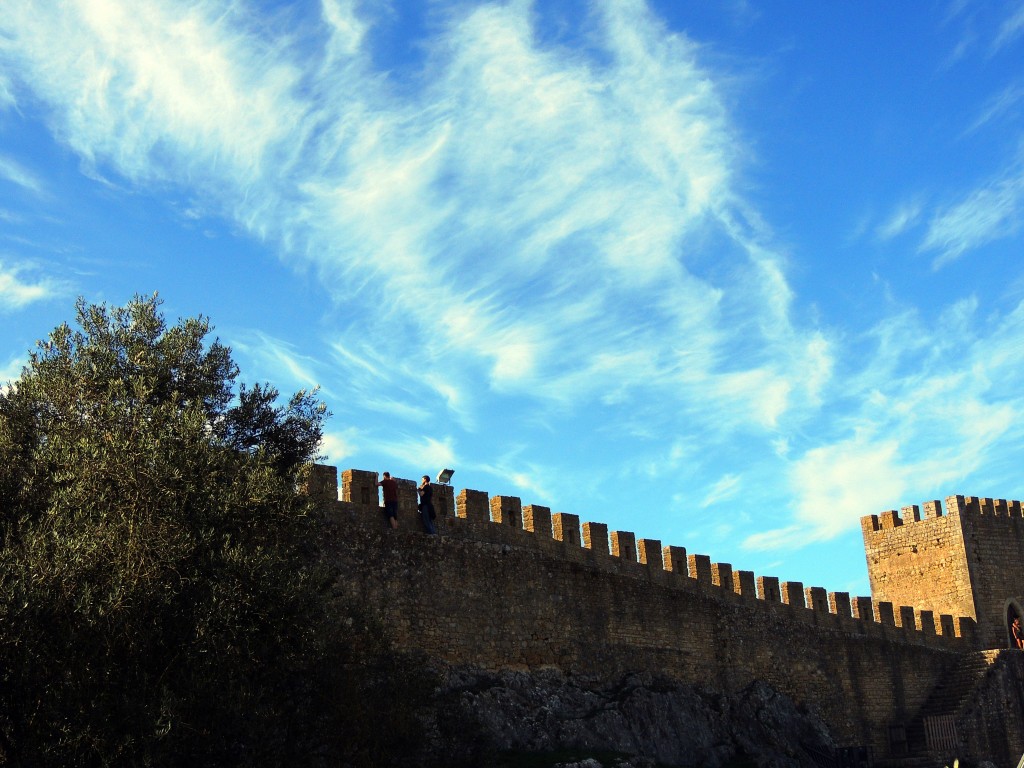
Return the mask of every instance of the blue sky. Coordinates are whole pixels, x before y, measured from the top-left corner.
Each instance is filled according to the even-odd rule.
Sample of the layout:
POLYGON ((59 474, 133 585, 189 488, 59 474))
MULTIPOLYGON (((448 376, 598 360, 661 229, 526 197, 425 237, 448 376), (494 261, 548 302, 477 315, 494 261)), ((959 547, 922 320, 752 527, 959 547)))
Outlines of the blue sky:
POLYGON ((330 463, 414 477, 453 465, 455 486, 511 495, 784 580, 868 594, 858 517, 953 494, 1023 498, 1024 424, 1024 8, 1017 2, 777 3, 599 0, 544 3, 463 0, 286 2, 166 0, 4 0, 0 35, 0 381, 16 378, 34 342, 72 315, 75 296, 117 304, 158 290, 169 317, 208 314, 250 381, 270 381, 283 391, 318 385, 333 414, 325 447, 330 463))

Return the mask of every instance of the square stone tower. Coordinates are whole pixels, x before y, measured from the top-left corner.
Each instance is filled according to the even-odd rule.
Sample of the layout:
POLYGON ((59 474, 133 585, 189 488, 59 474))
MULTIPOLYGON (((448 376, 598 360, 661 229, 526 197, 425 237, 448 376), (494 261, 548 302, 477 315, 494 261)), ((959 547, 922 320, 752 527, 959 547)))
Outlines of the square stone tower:
POLYGON ((977 636, 981 648, 1003 648, 1009 645, 1008 614, 1021 614, 1024 599, 1024 518, 1020 502, 950 495, 946 500, 945 515, 940 501, 925 502, 923 515, 917 505, 863 517, 861 522, 872 596, 876 604, 881 601, 976 620, 977 636))

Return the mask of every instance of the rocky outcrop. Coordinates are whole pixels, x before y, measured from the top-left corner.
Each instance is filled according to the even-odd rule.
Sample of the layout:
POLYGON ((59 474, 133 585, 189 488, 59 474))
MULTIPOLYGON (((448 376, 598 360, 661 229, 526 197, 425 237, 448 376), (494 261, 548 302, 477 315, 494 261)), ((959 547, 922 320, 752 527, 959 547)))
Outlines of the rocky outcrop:
MULTIPOLYGON (((550 752, 567 749, 636 756, 631 765, 699 766, 709 768, 743 763, 765 768, 814 765, 808 753, 828 754, 835 745, 821 721, 763 683, 754 682, 736 695, 726 695, 644 674, 627 675, 612 683, 568 675, 557 669, 492 672, 463 668, 447 670, 438 699, 437 720, 432 726, 436 747, 452 756, 475 748, 497 752, 550 752)), ((598 759, 590 758, 589 766, 604 765, 598 759)))

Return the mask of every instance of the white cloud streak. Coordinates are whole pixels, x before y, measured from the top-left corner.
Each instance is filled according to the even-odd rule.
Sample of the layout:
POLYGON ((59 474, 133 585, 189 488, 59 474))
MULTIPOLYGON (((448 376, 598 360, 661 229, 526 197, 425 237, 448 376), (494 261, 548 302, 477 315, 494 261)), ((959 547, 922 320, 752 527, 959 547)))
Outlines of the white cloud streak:
POLYGON ((525 459, 518 451, 513 451, 495 463, 470 465, 468 469, 490 475, 498 481, 499 495, 509 493, 513 490, 531 495, 522 499, 523 504, 536 503, 548 507, 555 496, 553 487, 557 480, 552 467, 537 464, 525 459))
POLYGON ((1017 83, 1010 83, 987 101, 979 115, 965 131, 965 136, 974 133, 988 125, 1012 114, 1024 98, 1024 87, 1017 83))
POLYGON ((32 281, 24 281, 19 275, 28 272, 29 268, 18 264, 10 265, 0 261, 0 311, 13 311, 21 309, 32 303, 50 298, 57 292, 57 287, 53 281, 46 279, 40 279, 32 281))
POLYGON ((37 176, 10 157, 0 155, 0 180, 6 180, 38 196, 45 194, 45 186, 37 176))
POLYGON ((382 442, 379 449, 382 453, 398 461, 405 467, 420 467, 422 473, 428 473, 442 467, 458 466, 452 437, 437 438, 431 437, 402 436, 395 439, 382 442))
POLYGON ((250 182, 260 173, 259 165, 269 143, 283 138, 287 128, 280 119, 279 108, 288 104, 288 91, 295 86, 296 72, 239 28, 245 11, 237 5, 225 12, 222 5, 154 1, 128 4, 112 0, 79 0, 39 10, 33 21, 31 3, 13 3, 6 8, 3 25, 10 36, 0 44, 0 52, 18 65, 32 67, 32 89, 60 110, 60 135, 89 162, 110 163, 117 172, 139 179, 178 174, 182 158, 189 157, 188 171, 201 180, 234 175, 236 184, 250 182))
POLYGON ((932 266, 937 269, 959 258, 969 251, 993 241, 1013 235, 1020 231, 1024 198, 1024 167, 1019 160, 1003 174, 978 187, 958 203, 936 213, 930 222, 920 249, 925 252, 938 251, 932 266))
POLYGON ((324 434, 321 449, 327 463, 336 466, 342 466, 346 459, 358 451, 360 436, 352 429, 340 431, 329 431, 324 434))
POLYGON ((255 362, 258 370, 272 372, 275 381, 285 380, 298 387, 308 390, 321 385, 317 371, 318 363, 308 355, 300 353, 290 344, 261 332, 255 332, 236 334, 231 340, 232 349, 243 353, 255 362))
POLYGON ((916 225, 919 220, 923 210, 923 204, 917 200, 906 202, 897 207, 887 220, 880 225, 877 230, 877 236, 884 241, 894 239, 916 225))
POLYGON ((14 107, 16 103, 11 87, 9 79, 0 72, 0 109, 8 109, 14 107))
POLYGON ((202 2, 76 0, 51 10, 16 0, 5 10, 3 56, 54 109, 55 130, 91 164, 139 182, 161 179, 191 184, 256 235, 277 241, 290 257, 313 264, 339 302, 353 302, 368 319, 359 334, 382 339, 382 353, 423 373, 442 363, 452 373, 442 395, 456 417, 469 424, 467 387, 538 396, 559 408, 598 397, 609 403, 661 391, 689 400, 691 412, 729 428, 751 422, 767 429, 807 400, 806 377, 793 375, 792 363, 816 359, 819 378, 829 375, 821 338, 795 330, 789 318, 790 293, 777 256, 768 250, 731 191, 738 146, 710 73, 701 68, 693 44, 666 31, 641 1, 609 0, 595 6, 588 43, 598 56, 540 44, 534 33, 530 4, 451 6, 443 33, 430 42, 419 89, 409 89, 373 69, 369 20, 350 2, 325 2, 319 25, 270 38, 267 23, 241 7, 202 2), (715 265, 707 264, 698 246, 711 230, 731 244, 715 265), (299 40, 319 42, 319 51, 298 53, 299 40))
POLYGON ((1020 39, 1024 34, 1024 8, 1020 7, 1016 7, 1010 15, 1005 19, 1001 25, 993 43, 993 50, 999 51, 1010 45, 1020 39))
POLYGON ((909 491, 937 492, 977 471, 991 456, 991 452, 1021 441, 1010 432, 1024 412, 1024 394, 1013 382, 1024 363, 1024 302, 999 320, 989 336, 978 336, 974 330, 980 303, 970 298, 948 308, 934 325, 927 325, 912 312, 892 319, 876 331, 872 364, 848 381, 845 396, 861 405, 838 422, 839 436, 792 457, 788 465, 795 512, 793 524, 748 536, 743 545, 751 549, 793 549, 834 537, 856 526, 860 517, 900 505, 909 491))
MULTIPOLYGON (((457 461, 456 438, 444 420, 472 429, 484 404, 520 404, 512 418, 544 420, 546 414, 603 408, 611 434, 657 428, 659 452, 633 462, 649 478, 701 459, 699 448, 756 436, 775 448, 793 480, 795 519, 747 540, 752 548, 784 547, 846 531, 864 509, 927 481, 953 480, 978 463, 1021 409, 1020 401, 993 383, 1022 361, 1012 339, 1019 312, 1005 320, 1005 332, 982 340, 969 334, 971 307, 952 308, 934 333, 913 318, 897 317, 871 337, 878 354, 852 379, 835 380, 840 353, 833 335, 794 322, 784 255, 735 190, 743 169, 742 142, 725 109, 720 77, 703 63, 698 46, 666 29, 640 0, 600 0, 580 28, 578 47, 545 42, 535 31, 542 3, 438 3, 419 71, 388 73, 374 66, 374 19, 353 0, 326 0, 312 19, 298 5, 270 19, 253 6, 198 0, 70 0, 60 5, 7 0, 0 22, 0 63, 46 104, 54 133, 96 171, 140 186, 170 183, 190 190, 201 210, 218 211, 273 245, 296 269, 311 268, 337 305, 328 353, 316 358, 268 335, 240 335, 236 345, 267 371, 303 386, 319 383, 347 409, 373 412, 405 426, 401 437, 376 446, 394 459, 427 469, 457 461), (822 404, 855 401, 821 445, 801 445, 799 425, 822 417, 822 404), (921 457, 919 444, 944 446, 921 457), (970 362, 950 373, 949 360, 970 362)), ((1024 179, 1019 165, 931 217, 921 248, 940 266, 1018 228, 1024 179)), ((910 201, 880 227, 879 237, 893 239, 925 219, 921 206, 910 201)), ((547 478, 497 461, 488 465, 522 488, 544 490, 547 478)), ((741 474, 721 480, 703 496, 709 504, 735 493, 741 474)), ((328 452, 347 455, 359 441, 344 432, 329 437, 328 452)))
POLYGON ((721 503, 735 497, 740 492, 742 485, 742 480, 738 475, 732 474, 727 474, 718 480, 708 491, 706 496, 700 504, 700 507, 705 508, 721 503))

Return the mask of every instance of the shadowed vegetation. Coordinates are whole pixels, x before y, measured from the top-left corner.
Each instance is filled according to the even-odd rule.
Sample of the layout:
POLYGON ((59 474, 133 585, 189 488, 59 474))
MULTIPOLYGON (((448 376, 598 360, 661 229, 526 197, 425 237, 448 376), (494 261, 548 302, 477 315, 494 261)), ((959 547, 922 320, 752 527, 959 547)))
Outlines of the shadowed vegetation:
POLYGON ((77 329, 61 324, 31 355, 19 379, 0 393, 0 763, 17 766, 212 765, 383 765, 398 759, 416 740, 415 702, 426 697, 429 681, 390 649, 372 620, 332 597, 331 576, 319 557, 323 523, 296 489, 317 452, 327 411, 314 392, 299 391, 281 406, 277 390, 265 385, 235 387, 239 372, 226 346, 207 339, 211 325, 201 316, 167 326, 156 298, 135 298, 122 309, 77 302, 77 329))

